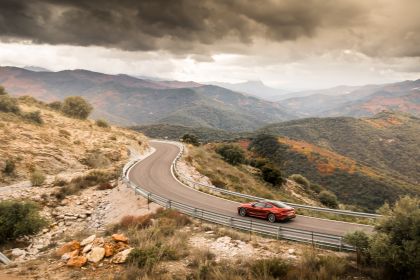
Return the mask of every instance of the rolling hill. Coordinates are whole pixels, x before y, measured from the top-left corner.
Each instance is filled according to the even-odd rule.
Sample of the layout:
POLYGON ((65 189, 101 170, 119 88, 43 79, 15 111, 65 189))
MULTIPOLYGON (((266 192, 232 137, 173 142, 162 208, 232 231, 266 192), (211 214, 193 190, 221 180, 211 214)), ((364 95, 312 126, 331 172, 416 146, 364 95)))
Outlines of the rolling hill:
POLYGON ((278 101, 284 106, 300 115, 308 117, 325 117, 348 116, 358 117, 371 116, 384 110, 392 110, 404 112, 419 116, 420 114, 420 78, 419 80, 380 85, 370 85, 359 87, 338 87, 330 89, 301 93, 294 93, 298 96, 278 101))
POLYGON ((259 154, 270 159, 288 175, 299 173, 305 176, 312 182, 323 186, 334 192, 342 202, 362 206, 372 210, 380 206, 386 201, 393 202, 400 196, 406 194, 420 195, 420 133, 420 119, 411 115, 385 111, 369 118, 338 117, 334 118, 311 118, 291 121, 267 126, 259 130, 255 135, 273 135, 278 143, 275 150, 268 150, 269 145, 260 143, 257 149, 259 154))
POLYGON ((168 123, 177 125, 196 126, 234 131, 252 130, 267 124, 294 118, 295 117, 279 104, 262 100, 226 89, 210 85, 203 85, 191 82, 144 80, 125 75, 110 75, 83 70, 68 70, 56 72, 36 72, 14 67, 0 67, 0 82, 8 92, 15 96, 30 95, 40 100, 49 102, 63 99, 68 96, 77 95, 84 97, 94 106, 95 110, 93 114, 93 118, 104 118, 114 123, 125 125, 140 125, 162 123, 168 123))

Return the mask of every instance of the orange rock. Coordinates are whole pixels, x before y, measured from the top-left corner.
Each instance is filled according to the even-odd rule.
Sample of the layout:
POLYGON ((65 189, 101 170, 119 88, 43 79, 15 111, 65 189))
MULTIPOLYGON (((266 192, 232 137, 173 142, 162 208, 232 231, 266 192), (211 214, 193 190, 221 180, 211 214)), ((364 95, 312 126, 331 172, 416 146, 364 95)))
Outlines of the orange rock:
POLYGON ((75 251, 68 252, 63 254, 61 257, 62 260, 69 260, 71 258, 79 255, 79 250, 73 250, 75 251))
POLYGON ((109 243, 105 243, 104 247, 105 251, 105 257, 108 257, 113 255, 114 253, 114 248, 113 244, 109 243))
POLYGON ((81 246, 79 241, 74 240, 69 242, 68 242, 63 245, 63 246, 58 249, 57 249, 56 253, 58 256, 62 256, 63 254, 71 252, 76 250, 80 250, 81 246))
POLYGON ((113 234, 112 237, 114 241, 118 242, 122 242, 126 243, 128 240, 128 238, 122 234, 113 234))
POLYGON ((80 267, 84 266, 87 262, 87 258, 84 256, 75 256, 73 257, 72 257, 68 260, 67 265, 68 266, 76 267, 80 267))

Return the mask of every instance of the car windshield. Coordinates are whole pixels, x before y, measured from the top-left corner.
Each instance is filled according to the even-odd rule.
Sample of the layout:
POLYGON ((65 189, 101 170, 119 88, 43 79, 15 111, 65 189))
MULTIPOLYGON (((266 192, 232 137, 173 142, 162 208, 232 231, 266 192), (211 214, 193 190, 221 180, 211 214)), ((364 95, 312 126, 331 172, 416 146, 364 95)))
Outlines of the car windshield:
POLYGON ((271 204, 272 204, 279 208, 289 208, 291 207, 283 203, 276 201, 272 201, 271 204))

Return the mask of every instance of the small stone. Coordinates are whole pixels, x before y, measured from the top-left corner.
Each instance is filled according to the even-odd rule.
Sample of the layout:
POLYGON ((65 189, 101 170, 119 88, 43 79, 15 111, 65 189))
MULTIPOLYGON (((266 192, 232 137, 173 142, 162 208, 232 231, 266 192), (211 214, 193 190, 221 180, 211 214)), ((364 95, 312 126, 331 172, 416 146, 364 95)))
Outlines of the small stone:
POLYGON ((70 258, 67 263, 67 266, 76 267, 80 267, 84 266, 87 262, 87 258, 84 256, 77 256, 70 258))
POLYGON ((128 240, 128 238, 122 234, 113 234, 112 237, 114 241, 118 242, 122 242, 126 243, 128 240))
POLYGON ((89 253, 88 252, 87 257, 88 261, 95 263, 97 263, 103 259, 105 255, 105 249, 101 247, 93 247, 89 253))
POLYGON ((126 262, 128 256, 133 249, 134 248, 129 248, 125 250, 118 253, 112 258, 112 262, 116 264, 120 264, 126 262))
POLYGON ((295 254, 295 249, 288 249, 288 254, 292 254, 291 255, 295 254))

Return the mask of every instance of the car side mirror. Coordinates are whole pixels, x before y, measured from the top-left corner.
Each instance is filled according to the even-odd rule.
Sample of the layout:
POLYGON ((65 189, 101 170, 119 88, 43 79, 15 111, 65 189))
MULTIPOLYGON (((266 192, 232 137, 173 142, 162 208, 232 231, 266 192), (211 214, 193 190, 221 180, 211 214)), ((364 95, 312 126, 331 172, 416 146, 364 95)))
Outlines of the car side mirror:
POLYGON ((255 204, 250 205, 253 207, 255 207, 255 204))

